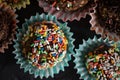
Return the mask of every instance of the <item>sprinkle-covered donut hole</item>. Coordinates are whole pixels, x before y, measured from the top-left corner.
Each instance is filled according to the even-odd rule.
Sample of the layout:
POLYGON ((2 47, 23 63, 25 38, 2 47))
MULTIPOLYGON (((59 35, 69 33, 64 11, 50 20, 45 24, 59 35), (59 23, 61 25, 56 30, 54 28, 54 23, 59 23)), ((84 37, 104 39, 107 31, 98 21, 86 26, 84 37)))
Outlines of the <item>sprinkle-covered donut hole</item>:
POLYGON ((15 33, 16 26, 17 20, 15 19, 15 15, 13 10, 10 9, 7 5, 0 3, 0 50, 1 48, 3 53, 3 49, 2 49, 5 44, 6 47, 8 43, 11 42, 12 39, 15 33))
POLYGON ((111 45, 107 44, 103 43, 105 44, 102 44, 97 48, 93 51, 90 52, 85 56, 86 60, 86 66, 88 70, 89 73, 97 79, 95 80, 117 80, 118 77, 120 77, 120 66, 119 64, 120 60, 120 55, 119 57, 120 52, 118 48, 117 49, 116 44, 111 45))
POLYGON ((57 10, 72 11, 74 11, 79 9, 85 6, 89 1, 90 0, 45 0, 46 2, 50 4, 54 7, 56 7, 57 10))
POLYGON ((112 1, 106 0, 104 1, 100 0, 98 3, 98 5, 96 9, 97 11, 96 10, 97 13, 100 25, 106 29, 110 32, 112 32, 116 34, 116 35, 120 35, 120 4, 119 6, 120 1, 118 0, 110 0, 112 1))
POLYGON ((40 22, 36 22, 28 27, 28 30, 26 34, 25 33, 22 39, 22 52, 24 57, 33 65, 40 69, 43 69, 55 66, 58 63, 64 58, 67 50, 67 46, 68 42, 67 39, 64 34, 62 30, 60 30, 60 29, 55 23, 47 21, 44 21, 40 22))

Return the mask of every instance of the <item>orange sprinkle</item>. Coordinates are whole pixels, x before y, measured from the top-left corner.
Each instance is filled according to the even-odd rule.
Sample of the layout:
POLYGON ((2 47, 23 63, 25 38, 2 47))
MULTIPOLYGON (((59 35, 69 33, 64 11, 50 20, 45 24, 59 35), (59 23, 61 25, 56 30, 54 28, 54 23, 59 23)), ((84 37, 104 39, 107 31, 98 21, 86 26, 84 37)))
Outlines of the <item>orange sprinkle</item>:
POLYGON ((56 4, 56 1, 52 4, 53 8, 56 4))

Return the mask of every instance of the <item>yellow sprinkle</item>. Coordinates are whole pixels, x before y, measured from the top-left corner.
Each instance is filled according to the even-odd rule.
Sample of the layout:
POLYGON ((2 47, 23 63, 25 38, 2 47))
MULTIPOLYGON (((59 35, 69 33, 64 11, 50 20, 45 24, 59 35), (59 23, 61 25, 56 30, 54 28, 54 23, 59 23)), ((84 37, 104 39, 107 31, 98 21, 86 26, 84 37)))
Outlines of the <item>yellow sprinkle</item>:
POLYGON ((58 30, 58 28, 55 24, 55 26, 53 26, 55 30, 58 30))
POLYGON ((47 36, 47 32, 44 32, 43 37, 46 37, 47 36))
POLYGON ((117 46, 117 44, 112 45, 114 46, 115 49, 117 46))
POLYGON ((114 49, 109 49, 108 52, 110 53, 114 53, 114 49))
POLYGON ((104 54, 100 54, 96 56, 96 58, 98 61, 100 57, 101 58, 103 55, 104 54))
POLYGON ((28 30, 33 31, 33 28, 30 26, 28 30))
POLYGON ((39 30, 37 30, 38 33, 42 31, 40 28, 39 30))
POLYGON ((39 50, 41 48, 39 44, 38 47, 39 50))
POLYGON ((44 28, 45 31, 47 28, 47 26, 45 24, 43 28, 44 28))
POLYGON ((111 60, 111 63, 114 64, 114 60, 111 60))
POLYGON ((53 57, 52 59, 55 61, 56 59, 53 57))
POLYGON ((33 33, 31 33, 30 36, 31 38, 33 35, 33 33))

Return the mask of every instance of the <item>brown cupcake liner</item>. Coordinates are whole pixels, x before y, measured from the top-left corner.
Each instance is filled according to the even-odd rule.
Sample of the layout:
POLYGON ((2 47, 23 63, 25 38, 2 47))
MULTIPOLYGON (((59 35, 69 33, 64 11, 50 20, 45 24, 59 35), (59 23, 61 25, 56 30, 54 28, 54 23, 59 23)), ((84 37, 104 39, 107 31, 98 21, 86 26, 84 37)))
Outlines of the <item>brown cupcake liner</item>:
MULTIPOLYGON (((111 40, 117 41, 120 40, 120 36, 117 35, 113 32, 108 31, 110 30, 105 29, 105 26, 101 26, 99 22, 99 18, 98 17, 97 12, 94 7, 94 13, 90 13, 91 18, 90 22, 91 26, 90 30, 93 30, 97 33, 95 34, 100 34, 102 36, 100 37, 106 38, 107 37, 111 40)), ((96 5, 96 7, 97 7, 97 6, 96 5)))
MULTIPOLYGON (((39 6, 43 8, 44 11, 49 13, 50 14, 55 15, 58 19, 62 19, 64 21, 69 21, 67 20, 71 21, 75 20, 79 21, 81 18, 85 18, 87 14, 88 14, 93 10, 94 6, 92 6, 92 3, 90 6, 86 6, 85 9, 81 10, 79 9, 75 11, 67 11, 61 10, 57 10, 55 9, 57 8, 53 7, 47 3, 42 0, 38 0, 39 4, 39 6)), ((95 4, 94 3, 94 5, 95 5, 95 4)))
MULTIPOLYGON (((0 3, 0 8, 2 12, 2 10, 8 14, 7 16, 6 19, 10 19, 9 22, 6 22, 10 24, 10 26, 8 26, 8 24, 7 24, 7 27, 5 27, 7 29, 7 27, 9 27, 8 31, 9 33, 6 32, 7 33, 7 37, 4 40, 1 40, 1 44, 0 45, 2 45, 0 46, 0 53, 4 53, 5 52, 5 49, 8 49, 8 44, 12 44, 12 41, 14 39, 14 36, 16 32, 16 28, 17 28, 16 22, 17 23, 16 17, 18 16, 15 14, 15 11, 11 10, 10 6, 6 5, 6 4, 0 3), (8 15, 10 15, 8 16, 8 15)), ((4 27, 4 26, 1 27, 2 29, 0 31, 2 32, 2 30, 4 31, 7 31, 4 29, 2 27, 4 27)), ((2 25, 2 24, 1 25, 2 25)), ((6 24, 5 24, 6 25, 6 24)), ((5 35, 4 35, 5 36, 5 35)))
POLYGON ((15 3, 11 4, 6 2, 7 1, 1 0, 0 1, 0 3, 4 3, 10 6, 11 6, 12 9, 19 9, 19 11, 22 7, 25 8, 27 7, 25 6, 30 4, 30 0, 20 0, 20 2, 15 3))

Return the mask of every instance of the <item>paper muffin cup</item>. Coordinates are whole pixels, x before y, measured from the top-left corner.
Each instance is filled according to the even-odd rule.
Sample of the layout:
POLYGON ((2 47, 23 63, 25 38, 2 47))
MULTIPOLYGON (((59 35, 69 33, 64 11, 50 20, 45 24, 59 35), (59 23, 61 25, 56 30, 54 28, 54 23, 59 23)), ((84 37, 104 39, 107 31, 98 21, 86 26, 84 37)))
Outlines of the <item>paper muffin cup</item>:
POLYGON ((83 6, 81 11, 81 9, 79 9, 75 11, 70 11, 58 10, 54 7, 51 5, 50 5, 43 0, 38 0, 39 4, 39 6, 43 8, 44 11, 49 13, 50 14, 54 15, 59 19, 63 19, 61 20, 66 21, 70 20, 68 21, 78 20, 78 22, 81 18, 85 18, 87 14, 88 14, 95 9, 92 8, 94 8, 96 4, 95 5, 94 0, 91 0, 91 2, 94 2, 90 4, 88 1, 89 5, 87 3, 84 8, 83 6))
POLYGON ((30 4, 30 0, 21 0, 17 2, 12 4, 10 3, 8 3, 4 0, 0 0, 0 3, 4 3, 10 6, 11 6, 12 9, 19 9, 19 11, 22 7, 25 8, 27 7, 25 6, 30 4))
POLYGON ((10 7, 5 4, 0 3, 1 14, 0 15, 0 27, 1 25, 0 30, 0 53, 4 53, 6 48, 7 50, 8 48, 8 44, 12 44, 12 40, 13 40, 16 33, 16 29, 17 27, 16 23, 18 22, 16 18, 17 16, 15 13, 15 11, 11 10, 10 7))
POLYGON ((80 79, 89 80, 96 80, 96 78, 94 77, 89 73, 85 63, 86 63, 85 56, 87 54, 92 51, 94 51, 94 49, 98 47, 102 44, 104 43, 109 44, 117 44, 117 47, 120 51, 120 42, 109 41, 109 39, 108 38, 104 39, 101 38, 97 39, 97 37, 95 37, 92 39, 89 38, 87 41, 83 40, 83 44, 81 45, 79 45, 79 49, 76 49, 76 54, 74 55, 75 59, 74 61, 75 65, 75 67, 73 68, 77 69, 77 74, 81 75, 80 79))
POLYGON ((17 39, 13 42, 15 42, 14 49, 15 47, 15 51, 13 52, 16 56, 15 55, 15 59, 19 60, 17 62, 17 64, 20 64, 20 68, 24 68, 24 72, 29 71, 30 74, 34 74, 34 76, 36 79, 39 75, 41 79, 42 78, 44 78, 42 77, 48 78, 49 76, 54 77, 54 74, 58 74, 60 70, 64 71, 64 67, 65 67, 69 66, 68 61, 72 60, 71 59, 71 54, 73 54, 73 50, 74 46, 73 43, 74 39, 73 41, 72 36, 73 35, 70 31, 69 33, 70 29, 71 28, 67 27, 67 23, 61 24, 63 23, 58 22, 55 16, 42 14, 40 16, 37 12, 36 16, 30 16, 32 17, 28 20, 26 20, 26 22, 22 25, 22 29, 17 30, 20 32, 16 35, 17 37, 17 39), (23 36, 26 32, 28 30, 28 26, 35 22, 40 22, 45 20, 48 21, 52 21, 57 24, 64 33, 64 34, 66 37, 68 41, 68 45, 66 46, 68 46, 67 50, 66 55, 61 62, 60 62, 54 66, 50 68, 44 69, 39 69, 31 64, 29 63, 28 62, 25 58, 25 57, 22 56, 22 53, 21 46, 20 42, 23 36))
MULTIPOLYGON (((120 40, 120 36, 113 32, 112 32, 105 28, 105 25, 101 25, 105 22, 101 23, 100 19, 101 19, 98 14, 98 13, 97 9, 98 11, 97 7, 97 5, 94 11, 94 13, 90 13, 91 19, 90 21, 91 27, 90 29, 95 31, 96 33, 101 35, 103 38, 107 37, 111 40, 117 41, 120 40)), ((97 4, 98 5, 100 2, 97 3, 97 4)), ((113 27, 115 26, 111 26, 113 27)), ((119 26, 118 25, 118 27, 119 27, 119 26)), ((111 29, 112 29, 112 28, 111 27, 111 29)), ((115 28, 113 28, 113 29, 114 29, 115 28)))

